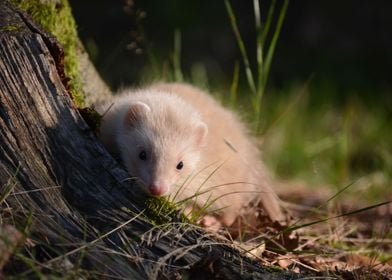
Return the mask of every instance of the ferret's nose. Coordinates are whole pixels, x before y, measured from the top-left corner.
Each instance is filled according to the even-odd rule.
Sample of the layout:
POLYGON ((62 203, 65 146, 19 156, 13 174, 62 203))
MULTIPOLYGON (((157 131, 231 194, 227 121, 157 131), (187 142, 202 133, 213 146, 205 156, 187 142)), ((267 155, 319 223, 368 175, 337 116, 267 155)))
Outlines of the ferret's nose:
POLYGON ((165 186, 161 185, 154 185, 154 184, 149 186, 149 191, 153 196, 157 196, 157 197, 165 195, 166 191, 167 193, 167 188, 165 186))

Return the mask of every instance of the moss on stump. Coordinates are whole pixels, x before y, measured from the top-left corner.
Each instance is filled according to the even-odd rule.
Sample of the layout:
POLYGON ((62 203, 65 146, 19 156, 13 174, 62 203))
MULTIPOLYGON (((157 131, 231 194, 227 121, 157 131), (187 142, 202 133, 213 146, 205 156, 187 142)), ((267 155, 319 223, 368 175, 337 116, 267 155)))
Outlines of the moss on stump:
POLYGON ((65 53, 64 62, 65 73, 69 80, 69 88, 75 102, 78 107, 83 107, 84 103, 84 96, 81 83, 79 62, 77 56, 77 35, 76 24, 72 15, 71 8, 67 0, 15 0, 10 1, 17 7, 30 15, 35 22, 43 27, 48 32, 55 36, 63 48, 65 53))

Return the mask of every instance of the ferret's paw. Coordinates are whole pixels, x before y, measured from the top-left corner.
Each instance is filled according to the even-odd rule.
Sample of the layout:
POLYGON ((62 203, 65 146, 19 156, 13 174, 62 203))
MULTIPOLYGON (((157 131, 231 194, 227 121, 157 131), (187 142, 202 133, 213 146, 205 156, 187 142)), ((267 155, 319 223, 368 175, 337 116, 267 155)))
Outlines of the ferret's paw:
POLYGON ((221 223, 216 217, 207 215, 202 218, 199 223, 202 227, 209 231, 216 232, 222 227, 221 223))

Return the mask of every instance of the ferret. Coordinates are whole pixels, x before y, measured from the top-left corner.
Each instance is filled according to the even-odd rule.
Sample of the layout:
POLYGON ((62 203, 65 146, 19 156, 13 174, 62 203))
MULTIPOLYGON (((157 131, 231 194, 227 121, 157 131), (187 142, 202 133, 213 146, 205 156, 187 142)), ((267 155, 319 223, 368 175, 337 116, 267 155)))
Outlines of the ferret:
POLYGON ((209 215, 202 225, 206 227, 230 227, 239 215, 241 209, 255 199, 259 197, 266 212, 272 221, 282 221, 285 217, 279 205, 277 197, 272 189, 265 169, 261 161, 259 151, 247 131, 245 126, 234 113, 222 107, 207 93, 191 85, 178 83, 161 83, 141 89, 126 89, 95 109, 103 115, 99 137, 110 152, 119 156, 130 174, 139 181, 140 185, 147 194, 154 197, 169 196, 176 202, 183 202, 187 205, 195 205, 202 209, 208 205, 208 210, 216 211, 213 216, 209 215))

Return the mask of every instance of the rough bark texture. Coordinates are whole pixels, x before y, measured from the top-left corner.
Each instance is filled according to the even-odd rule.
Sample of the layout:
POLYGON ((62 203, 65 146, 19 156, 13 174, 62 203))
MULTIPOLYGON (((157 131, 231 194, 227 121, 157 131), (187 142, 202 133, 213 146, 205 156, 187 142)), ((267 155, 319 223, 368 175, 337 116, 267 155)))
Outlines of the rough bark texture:
MULTIPOLYGON (((53 38, 43 32, 7 2, 0 0, 0 198, 6 197, 7 206, 11 208, 18 228, 18 218, 31 216, 34 221, 28 228, 33 237, 43 236, 53 250, 46 249, 42 263, 50 270, 56 263, 64 269, 83 254, 82 267, 102 273, 99 277, 105 275, 130 279, 168 277, 185 274, 192 279, 199 279, 196 275, 202 271, 201 279, 208 277, 227 279, 292 279, 293 275, 266 272, 259 264, 243 256, 224 242, 207 235, 201 230, 188 225, 173 222, 170 227, 153 227, 149 217, 149 210, 144 208, 144 197, 132 191, 132 186, 126 183, 127 173, 111 157, 97 141, 95 136, 76 110, 66 90, 63 70, 61 49, 53 38)), ((166 217, 157 217, 164 221, 166 217)))

